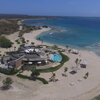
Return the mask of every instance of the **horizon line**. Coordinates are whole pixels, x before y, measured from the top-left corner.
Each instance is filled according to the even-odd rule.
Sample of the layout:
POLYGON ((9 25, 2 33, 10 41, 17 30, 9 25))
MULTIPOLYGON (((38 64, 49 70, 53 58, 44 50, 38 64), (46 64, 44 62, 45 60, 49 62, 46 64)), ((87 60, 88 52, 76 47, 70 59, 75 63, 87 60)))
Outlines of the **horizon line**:
POLYGON ((19 15, 23 16, 27 16, 38 17, 100 17, 100 16, 84 16, 72 15, 38 15, 26 14, 14 13, 0 13, 0 15, 16 15, 21 16, 19 15))

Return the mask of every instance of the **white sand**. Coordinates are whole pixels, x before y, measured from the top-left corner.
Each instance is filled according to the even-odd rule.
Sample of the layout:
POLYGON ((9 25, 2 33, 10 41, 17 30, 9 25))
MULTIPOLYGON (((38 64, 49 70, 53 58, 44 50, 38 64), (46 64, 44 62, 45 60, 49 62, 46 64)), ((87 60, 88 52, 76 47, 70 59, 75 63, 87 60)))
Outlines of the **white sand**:
MULTIPOLYGON (((22 36, 26 39, 24 40, 29 40, 29 43, 27 44, 31 44, 31 42, 34 42, 36 44, 42 44, 41 41, 38 41, 35 39, 37 35, 38 35, 43 32, 48 31, 51 29, 49 28, 43 28, 40 30, 33 31, 29 33, 26 33, 22 36)), ((5 37, 12 41, 14 43, 12 47, 7 49, 3 48, 0 48, 0 54, 2 54, 2 55, 9 51, 14 51, 14 47, 16 47, 16 50, 19 48, 20 44, 17 44, 15 41, 19 39, 18 34, 19 36, 19 32, 15 32, 15 33, 9 35, 5 35, 5 37)))
MULTIPOLYGON (((13 86, 16 87, 17 91, 15 91, 15 89, 9 92, 0 92, 0 100, 34 100, 32 99, 37 100, 89 100, 100 93, 100 57, 98 56, 94 53, 90 51, 82 51, 82 50, 80 51, 81 55, 81 59, 86 59, 88 63, 86 69, 82 68, 79 67, 77 74, 73 75, 70 74, 69 72, 70 72, 72 67, 75 66, 75 60, 78 56, 79 59, 79 55, 69 54, 66 52, 64 53, 70 57, 70 60, 64 64, 64 66, 57 71, 55 72, 57 77, 56 77, 59 81, 53 83, 53 82, 50 83, 46 85, 43 85, 40 81, 34 82, 28 80, 24 80, 16 78, 14 77, 16 76, 11 76, 16 80, 15 83, 16 85, 13 86), (62 74, 64 70, 64 67, 68 67, 67 77, 63 77, 62 74), (89 72, 89 77, 86 79, 83 78, 86 72, 89 72), (23 85, 20 85, 21 84, 23 85), (14 91, 16 92, 13 92, 14 91)), ((36 36, 40 34, 41 32, 48 31, 45 29, 40 30, 34 31, 30 33, 24 34, 24 36, 26 40, 30 40, 30 44, 32 42, 34 42, 37 44, 41 44, 41 42, 36 40, 36 36)), ((42 77, 48 80, 51 76, 51 73, 44 73, 46 74, 41 74, 40 77, 42 77)))
MULTIPOLYGON (((59 80, 58 82, 54 83, 50 83, 50 84, 46 86, 42 86, 38 92, 38 95, 41 95, 37 97, 36 96, 35 100, 41 100, 39 99, 43 100, 49 98, 48 100, 89 100, 92 96, 92 98, 96 95, 97 95, 96 93, 91 95, 90 96, 90 92, 93 92, 96 87, 100 84, 100 76, 99 78, 100 74, 99 70, 100 58, 98 56, 91 52, 85 51, 80 51, 82 56, 81 58, 83 59, 87 59, 88 63, 87 67, 86 69, 80 68, 79 69, 77 73, 78 74, 73 75, 72 76, 69 72, 72 66, 75 65, 75 59, 79 56, 76 56, 72 54, 68 54, 69 58, 70 56, 70 61, 65 64, 61 69, 56 72, 57 77, 59 80), (63 73, 64 67, 68 67, 69 69, 68 73, 66 74, 69 76, 65 77, 61 77, 63 76, 61 74, 63 73), (89 72, 89 76, 88 79, 85 80, 83 77, 86 72, 89 72), (80 96, 82 95, 83 97, 83 93, 85 98, 85 94, 88 95, 85 99, 80 96), (89 92, 89 96, 88 94, 89 92)), ((51 74, 52 73, 50 73, 41 75, 42 76, 46 78, 46 79, 50 78, 51 74)))
POLYGON ((34 42, 36 46, 37 44, 40 45, 43 43, 41 41, 37 40, 36 39, 36 38, 40 33, 45 32, 50 30, 52 28, 42 28, 41 30, 31 31, 30 33, 26 33, 22 36, 26 39, 24 40, 29 40, 28 44, 31 44, 31 42, 34 42))

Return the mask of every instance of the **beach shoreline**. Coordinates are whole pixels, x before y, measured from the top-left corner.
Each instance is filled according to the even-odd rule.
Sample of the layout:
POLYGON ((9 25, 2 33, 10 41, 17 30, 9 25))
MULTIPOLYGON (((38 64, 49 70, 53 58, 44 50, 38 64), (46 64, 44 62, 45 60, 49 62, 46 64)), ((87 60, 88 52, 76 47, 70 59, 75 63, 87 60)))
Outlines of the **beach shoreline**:
MULTIPOLYGON (((100 61, 100 57, 93 52, 92 51, 80 50, 79 49, 80 56, 78 53, 78 55, 70 53, 69 53, 66 51, 63 53, 66 55, 70 58, 70 60, 64 64, 64 66, 55 72, 57 77, 59 81, 52 83, 52 82, 47 85, 44 85, 40 83, 38 83, 38 81, 35 83, 33 85, 33 83, 28 80, 24 81, 27 83, 23 83, 23 80, 21 81, 21 80, 14 77, 18 82, 20 80, 27 88, 23 87, 20 88, 27 91, 30 93, 24 92, 27 93, 27 95, 23 94, 25 93, 20 91, 14 93, 16 93, 16 96, 14 96, 7 98, 4 96, 5 97, 0 96, 1 97, 2 97, 2 100, 9 100, 13 99, 18 100, 22 100, 22 94, 24 95, 23 98, 25 100, 33 100, 33 96, 35 100, 89 100, 91 99, 100 93, 100 71, 99 73, 100 67, 99 69, 100 61), (85 60, 87 60, 87 66, 85 69, 79 67, 77 74, 73 75, 70 74, 70 72, 73 66, 75 66, 75 61, 77 58, 85 60), (62 74, 64 72, 64 68, 66 67, 68 68, 67 77, 63 77, 62 74), (83 78, 86 72, 89 72, 89 77, 86 79, 83 78), (33 87, 33 86, 35 84, 34 89, 36 85, 37 86, 36 91, 34 91, 33 87), (27 98, 27 97, 28 94, 31 96, 27 98), (31 86, 32 88, 33 90, 32 89, 31 91, 31 86), (33 92, 31 94, 32 90, 33 92)), ((50 28, 41 28, 43 29, 31 31, 30 33, 24 33, 23 38, 24 36, 25 40, 29 40, 28 44, 31 44, 31 42, 34 42, 36 46, 37 45, 44 45, 53 46, 54 44, 43 42, 39 40, 36 39, 37 36, 47 31, 49 31, 52 29, 50 28)), ((16 33, 15 33, 8 36, 6 37, 9 38, 13 42, 18 38, 18 34, 16 33)), ((46 79, 47 80, 51 77, 51 73, 41 73, 40 77, 42 77, 46 79)), ((60 45, 56 45, 59 47, 66 50, 66 48, 66 47, 60 45)), ((6 95, 12 94, 11 95, 15 94, 12 92, 14 91, 9 91, 11 92, 6 95)), ((3 95, 4 95, 3 92, 0 92, 2 96, 3 95)), ((18 89, 20 85, 19 86, 16 82, 17 86, 18 89)), ((17 46, 17 44, 14 45, 17 46)), ((73 49, 72 47, 71 49, 73 49)))
MULTIPOLYGON (((35 39, 38 38, 36 37, 43 33, 51 30, 51 28, 43 28, 39 30, 34 30, 29 33, 24 33, 23 38, 24 36, 25 40, 29 40, 28 44, 31 44, 31 42, 34 42, 36 46, 37 45, 41 45, 42 43, 41 42, 43 41, 39 40, 35 39)), ((46 41, 45 44, 50 45, 50 43, 46 43, 46 41)), ((44 42, 43 42, 43 43, 44 43, 44 42)))
MULTIPOLYGON (((67 100, 72 100, 70 99, 74 100, 78 100, 78 98, 81 98, 81 100, 89 100, 90 98, 92 99, 95 95, 96 97, 97 93, 93 93, 96 95, 91 94, 93 95, 90 95, 93 91, 93 89, 95 89, 99 84, 100 86, 100 82, 97 80, 100 80, 100 78, 97 77, 100 75, 98 71, 99 70, 99 66, 98 66, 100 63, 99 64, 100 60, 100 56, 99 56, 93 52, 91 51, 83 50, 78 51, 81 53, 82 59, 87 59, 87 60, 89 64, 87 65, 88 69, 87 67, 85 71, 90 73, 89 79, 86 80, 82 80, 86 82, 81 83, 83 82, 79 82, 82 84, 79 86, 77 86, 73 88, 73 89, 80 88, 76 90, 78 91, 72 96, 73 97, 69 96, 70 94, 71 96, 73 92, 73 90, 71 90, 71 93, 69 94, 68 91, 64 90, 60 92, 62 93, 62 92, 66 93, 64 92, 68 93, 68 97, 70 98, 68 98, 66 97, 67 100), (85 94, 90 96, 86 96, 88 98, 83 99, 85 98, 82 99, 83 94, 85 96, 85 94), (90 86, 87 84, 91 84, 90 86), (77 99, 72 99, 75 98, 77 99), (92 81, 92 85, 91 83, 92 81), (85 83, 85 87, 84 85, 85 83)), ((80 57, 72 54, 67 54, 70 58, 74 58, 63 66, 71 66, 75 63, 73 62, 72 61, 73 61, 77 58, 80 57)), ((42 32, 37 32, 39 33, 32 36, 30 37, 33 37, 33 41, 37 43, 38 44, 40 44, 40 41, 36 39, 37 36, 41 34, 42 34, 43 30, 42 32)), ((48 79, 50 76, 50 72, 49 74, 48 74, 45 75, 44 73, 43 77, 48 79), (47 77, 48 75, 49 77, 47 77)), ((47 90, 49 90, 49 88, 51 92, 50 86, 48 89, 47 88, 47 87, 44 89, 44 88, 43 86, 42 88, 42 92, 43 90, 45 91, 45 89, 47 90)), ((55 44, 51 44, 49 43, 43 42, 44 45, 53 45, 55 44)), ((66 49, 66 47, 60 45, 56 45, 64 49, 66 49)), ((58 79, 62 78, 61 77, 60 75, 59 77, 59 73, 57 73, 58 75, 58 79)), ((59 69, 60 70, 56 72, 58 72, 64 70, 62 69, 63 68, 59 69)), ((62 84, 58 82, 58 83, 59 87, 61 87, 63 86, 59 85, 60 84, 62 84)), ((62 99, 58 99, 58 98, 57 96, 57 100, 63 100, 63 97, 62 99)), ((65 84, 62 85, 66 85, 66 82, 65 83, 63 79, 62 83, 63 81, 65 84)), ((78 74, 81 76, 82 76, 82 73, 78 74)), ((34 31, 31 33, 34 34, 34 31)), ((51 86, 55 88, 57 87, 51 86)), ((45 29, 44 33, 46 31, 45 29)), ((73 78, 72 78, 72 79, 76 80, 73 78)), ((67 94, 63 95, 66 96, 66 95, 67 94)), ((84 70, 83 72, 85 73, 84 70)), ((56 94, 57 95, 60 93, 56 94)), ((36 100, 38 100, 37 98, 36 100)), ((50 100, 52 100, 51 98, 50 100)), ((60 88, 61 89, 63 88, 60 88)), ((70 88, 69 89, 70 91, 70 88)), ((49 95, 49 92, 48 93, 49 95)))
MULTIPOLYGON (((51 46, 56 45, 60 47, 65 49, 66 47, 62 45, 58 44, 49 43, 49 42, 42 41, 42 44, 40 39, 39 41, 37 38, 40 34, 44 34, 43 33, 51 30, 53 28, 47 27, 49 28, 43 28, 40 30, 31 31, 30 33, 26 33, 22 36, 27 40, 27 38, 31 40, 29 43, 30 45, 32 41, 33 42, 37 45, 42 45, 40 44, 47 45, 51 46)), ((80 51, 85 51, 94 53, 96 56, 100 57, 100 56, 91 50, 87 49, 80 48, 76 48, 72 47, 68 46, 72 49, 78 49, 80 51)))

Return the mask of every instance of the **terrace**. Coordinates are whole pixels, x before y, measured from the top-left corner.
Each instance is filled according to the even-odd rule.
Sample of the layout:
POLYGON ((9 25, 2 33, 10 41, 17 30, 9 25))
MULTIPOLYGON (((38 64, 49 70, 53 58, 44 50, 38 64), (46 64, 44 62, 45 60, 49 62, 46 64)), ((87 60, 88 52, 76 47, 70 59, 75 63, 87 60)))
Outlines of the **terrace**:
POLYGON ((53 53, 55 53, 55 51, 51 50, 38 46, 26 46, 22 45, 18 50, 19 51, 7 52, 7 55, 2 57, 1 60, 1 65, 5 65, 6 67, 4 68, 10 68, 8 67, 13 68, 21 68, 21 66, 25 65, 29 66, 30 65, 43 66, 48 65, 55 62, 59 62, 61 61, 61 57, 60 59, 57 58, 62 56, 59 56, 59 53, 57 56, 53 56, 53 53), (51 55, 52 53, 52 57, 51 55))

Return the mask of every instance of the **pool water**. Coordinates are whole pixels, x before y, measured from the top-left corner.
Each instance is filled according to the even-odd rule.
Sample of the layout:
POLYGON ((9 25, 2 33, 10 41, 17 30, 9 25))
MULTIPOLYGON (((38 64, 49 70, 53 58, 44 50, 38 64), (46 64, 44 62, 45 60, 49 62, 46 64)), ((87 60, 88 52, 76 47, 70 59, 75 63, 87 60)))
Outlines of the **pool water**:
POLYGON ((50 60, 54 61, 55 62, 60 62, 62 59, 61 55, 56 53, 57 54, 50 54, 50 60))

